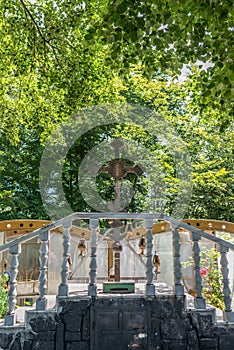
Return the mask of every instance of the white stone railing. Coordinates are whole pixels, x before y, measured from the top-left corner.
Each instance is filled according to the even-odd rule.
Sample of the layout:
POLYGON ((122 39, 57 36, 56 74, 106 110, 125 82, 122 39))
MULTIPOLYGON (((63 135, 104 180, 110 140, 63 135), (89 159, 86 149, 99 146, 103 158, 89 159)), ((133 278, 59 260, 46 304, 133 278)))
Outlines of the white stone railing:
POLYGON ((153 246, 152 229, 154 224, 154 220, 165 220, 170 222, 173 235, 174 289, 175 296, 180 297, 184 295, 184 287, 181 280, 180 243, 179 228, 192 232, 193 248, 193 255, 195 271, 195 284, 196 290, 195 307, 199 309, 206 309, 206 303, 202 293, 202 281, 200 273, 200 254, 199 241, 202 237, 219 244, 221 256, 221 270, 223 278, 223 291, 225 307, 225 317, 226 321, 234 322, 234 314, 231 309, 231 293, 229 285, 229 274, 227 254, 229 249, 234 250, 234 244, 211 235, 184 222, 179 221, 163 214, 158 213, 154 214, 114 213, 73 213, 73 214, 54 223, 36 230, 32 232, 7 243, 0 247, 0 252, 8 250, 11 256, 10 267, 10 286, 8 294, 8 312, 5 316, 5 326, 12 326, 16 324, 15 313, 15 309, 17 293, 18 256, 21 251, 21 243, 25 242, 33 238, 38 236, 41 242, 40 257, 39 297, 36 303, 36 310, 42 311, 47 309, 46 291, 47 283, 48 245, 50 237, 50 231, 55 228, 62 226, 64 230, 63 237, 63 259, 61 269, 61 282, 58 289, 58 297, 68 296, 68 284, 69 266, 68 261, 72 222, 76 220, 88 219, 91 233, 91 246, 90 261, 89 284, 87 294, 92 297, 97 296, 96 276, 97 278, 97 250, 99 219, 114 220, 142 220, 146 229, 147 248, 146 261, 146 281, 145 296, 150 297, 155 297, 155 287, 153 283, 153 275, 152 252, 153 246))

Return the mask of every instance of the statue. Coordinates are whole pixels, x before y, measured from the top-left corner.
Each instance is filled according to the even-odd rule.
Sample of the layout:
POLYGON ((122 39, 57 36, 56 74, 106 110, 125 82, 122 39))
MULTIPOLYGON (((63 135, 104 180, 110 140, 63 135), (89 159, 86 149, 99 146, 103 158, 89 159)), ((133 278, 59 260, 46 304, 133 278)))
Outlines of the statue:
POLYGON ((146 241, 144 236, 140 238, 138 245, 141 250, 140 255, 144 255, 144 251, 146 247, 146 241))
POLYGON ((161 262, 159 256, 156 252, 155 250, 155 254, 154 254, 152 262, 154 267, 155 267, 155 272, 154 270, 156 279, 157 281, 157 275, 160 274, 159 267, 161 264, 161 262))
POLYGON ((83 239, 81 239, 78 245, 78 249, 80 253, 79 256, 82 257, 84 256, 84 253, 86 250, 85 240, 83 239))

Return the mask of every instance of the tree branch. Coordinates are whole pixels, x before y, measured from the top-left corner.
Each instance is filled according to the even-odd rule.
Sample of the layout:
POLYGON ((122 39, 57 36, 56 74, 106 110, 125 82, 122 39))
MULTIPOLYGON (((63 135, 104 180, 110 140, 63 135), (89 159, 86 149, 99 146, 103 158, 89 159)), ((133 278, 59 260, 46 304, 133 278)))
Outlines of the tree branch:
POLYGON ((51 44, 50 40, 47 40, 43 34, 38 24, 30 11, 26 5, 24 1, 25 0, 20 0, 21 3, 23 7, 26 14, 27 15, 29 16, 36 30, 43 41, 44 45, 44 57, 46 60, 46 55, 45 48, 46 44, 52 49, 56 60, 58 64, 61 68, 65 74, 67 74, 66 73, 63 68, 60 64, 59 60, 56 54, 56 50, 58 50, 59 49, 55 46, 51 44))
POLYGON ((42 33, 40 28, 37 23, 32 14, 27 7, 24 1, 25 0, 20 0, 21 3, 23 7, 25 12, 31 19, 39 35, 43 41, 49 45, 51 44, 46 39, 42 33))

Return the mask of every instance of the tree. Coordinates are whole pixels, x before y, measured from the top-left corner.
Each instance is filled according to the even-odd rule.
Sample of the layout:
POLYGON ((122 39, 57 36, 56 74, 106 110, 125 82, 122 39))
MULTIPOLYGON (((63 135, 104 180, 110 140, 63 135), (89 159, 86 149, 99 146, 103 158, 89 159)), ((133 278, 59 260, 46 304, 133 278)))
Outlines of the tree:
MULTIPOLYGON (((1 19, 0 24, 0 97, 0 135, 1 141, 0 156, 0 204, 2 211, 1 218, 46 217, 40 198, 38 179, 38 171, 42 152, 48 136, 65 120, 72 114, 85 107, 108 102, 125 101, 134 102, 148 107, 163 115, 186 141, 194 161, 194 194, 189 213, 193 216, 208 216, 232 219, 231 206, 233 183, 230 179, 232 175, 232 153, 230 145, 233 141, 233 128, 231 124, 232 96, 232 52, 231 48, 233 8, 230 1, 200 1, 195 4, 191 1, 118 1, 110 2, 106 0, 76 1, 52 0, 46 1, 6 0, 0 4, 1 19), (182 85, 174 80, 183 64, 188 64, 192 76, 182 85), (197 59, 214 62, 215 66, 206 72, 195 68, 193 64, 197 59)), ((166 152, 158 158, 157 140, 141 130, 124 126, 108 130, 101 128, 79 140, 70 153, 64 171, 64 187, 74 204, 74 210, 86 210, 87 206, 72 192, 77 186, 77 166, 88 150, 88 144, 93 145, 110 136, 121 136, 127 139, 129 134, 154 152, 156 159, 161 162, 167 176, 168 196, 168 213, 171 209, 178 190, 172 157, 166 152)), ((135 182, 139 189, 139 199, 132 205, 132 210, 140 210, 142 206, 142 197, 147 186, 135 182)), ((103 182, 111 189, 111 183, 104 175, 100 180, 100 187, 103 182)))
POLYGON ((151 74, 160 68, 163 73, 166 67, 172 69, 173 73, 178 73, 184 64, 190 65, 196 63, 208 62, 214 64, 208 71, 202 70, 199 77, 200 89, 202 95, 198 101, 201 105, 208 104, 213 105, 214 99, 220 102, 220 109, 230 110, 233 114, 233 38, 233 19, 234 9, 233 2, 229 0, 221 1, 217 0, 197 1, 185 1, 181 0, 157 1, 138 0, 140 1, 113 1, 106 9, 107 12, 97 31, 93 25, 87 38, 93 33, 93 39, 98 37, 111 48, 111 56, 109 60, 113 66, 127 70, 133 64, 142 62, 146 71, 151 74))
MULTIPOLYGON (((201 111, 196 102, 198 94, 196 81, 190 80, 182 84, 173 82, 169 76, 156 76, 154 80, 145 78, 140 69, 135 69, 130 79, 123 89, 122 92, 128 102, 136 103, 151 108, 164 117, 176 130, 181 137, 185 142, 190 156, 193 172, 193 191, 186 217, 197 218, 207 218, 234 221, 234 216, 233 205, 234 201, 233 194, 234 189, 233 156, 233 150, 234 134, 233 125, 226 127, 225 132, 220 132, 222 121, 226 116, 224 111, 220 119, 220 112, 219 108, 212 108, 208 106, 201 111)), ((130 132, 131 137, 135 138, 148 147, 154 147, 156 150, 155 159, 163 166, 163 173, 166 179, 168 194, 166 212, 170 215, 177 193, 177 183, 174 165, 172 160, 168 152, 160 152, 155 145, 158 141, 150 139, 149 135, 130 132)), ((123 134, 128 134, 127 129, 123 134)))
MULTIPOLYGON (((198 80, 201 94, 198 103, 202 106, 209 104, 213 106, 214 101, 218 101, 220 110, 230 111, 229 119, 227 113, 223 121, 223 126, 227 125, 233 112, 233 15, 234 9, 232 0, 208 0, 204 1, 180 0, 152 0, 119 0, 113 1, 103 0, 86 2, 79 0, 66 1, 62 0, 52 1, 39 0, 35 1, 19 0, 15 1, 5 0, 1 6, 3 24, 1 28, 4 48, 11 53, 10 57, 22 70, 27 70, 29 66, 52 73, 53 77, 60 76, 61 83, 60 87, 66 85, 68 75, 70 81, 79 80, 79 89, 74 89, 70 86, 71 91, 75 94, 74 98, 83 91, 90 76, 90 67, 92 72, 92 59, 100 57, 100 52, 104 53, 106 65, 105 74, 114 70, 118 74, 128 75, 131 66, 141 62, 146 73, 150 74, 170 68, 174 76, 178 75, 184 64, 190 66, 195 63, 208 62, 210 67, 207 71, 202 69, 198 80), (13 40, 9 45, 9 35, 13 40)), ((12 60, 10 66, 12 68, 12 60)))
POLYGON ((39 176, 40 158, 48 136, 64 120, 83 107, 119 99, 118 92, 118 84, 113 77, 112 73, 105 65, 106 52, 102 47, 93 54, 84 49, 83 44, 86 27, 94 10, 83 11, 82 6, 75 11, 70 6, 66 16, 66 3, 61 4, 60 8, 55 7, 52 1, 39 1, 35 2, 13 1, 8 0, 0 3, 1 18, 0 23, 0 72, 0 136, 1 140, 0 153, 0 197, 1 219, 20 218, 48 218, 43 208, 39 190, 39 176), (81 21, 76 22, 76 16, 80 17, 81 21), (84 11, 87 15, 83 18, 84 11))

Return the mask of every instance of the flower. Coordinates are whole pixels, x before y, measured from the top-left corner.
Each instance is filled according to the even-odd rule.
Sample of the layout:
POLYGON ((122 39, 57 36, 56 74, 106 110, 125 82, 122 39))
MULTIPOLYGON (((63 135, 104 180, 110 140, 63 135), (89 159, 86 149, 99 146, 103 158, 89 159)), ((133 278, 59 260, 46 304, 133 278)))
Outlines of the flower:
POLYGON ((204 276, 208 275, 209 271, 207 268, 202 268, 200 271, 200 275, 203 276, 204 276))
MULTIPOLYGON (((224 310, 225 308, 223 290, 223 277, 219 267, 219 263, 220 254, 215 248, 211 248, 200 252, 200 275, 202 278, 202 283, 203 287, 202 289, 202 293, 208 304, 224 310)), ((194 266, 194 262, 193 257, 189 257, 188 261, 183 263, 183 267, 185 268, 189 266, 194 266)))

